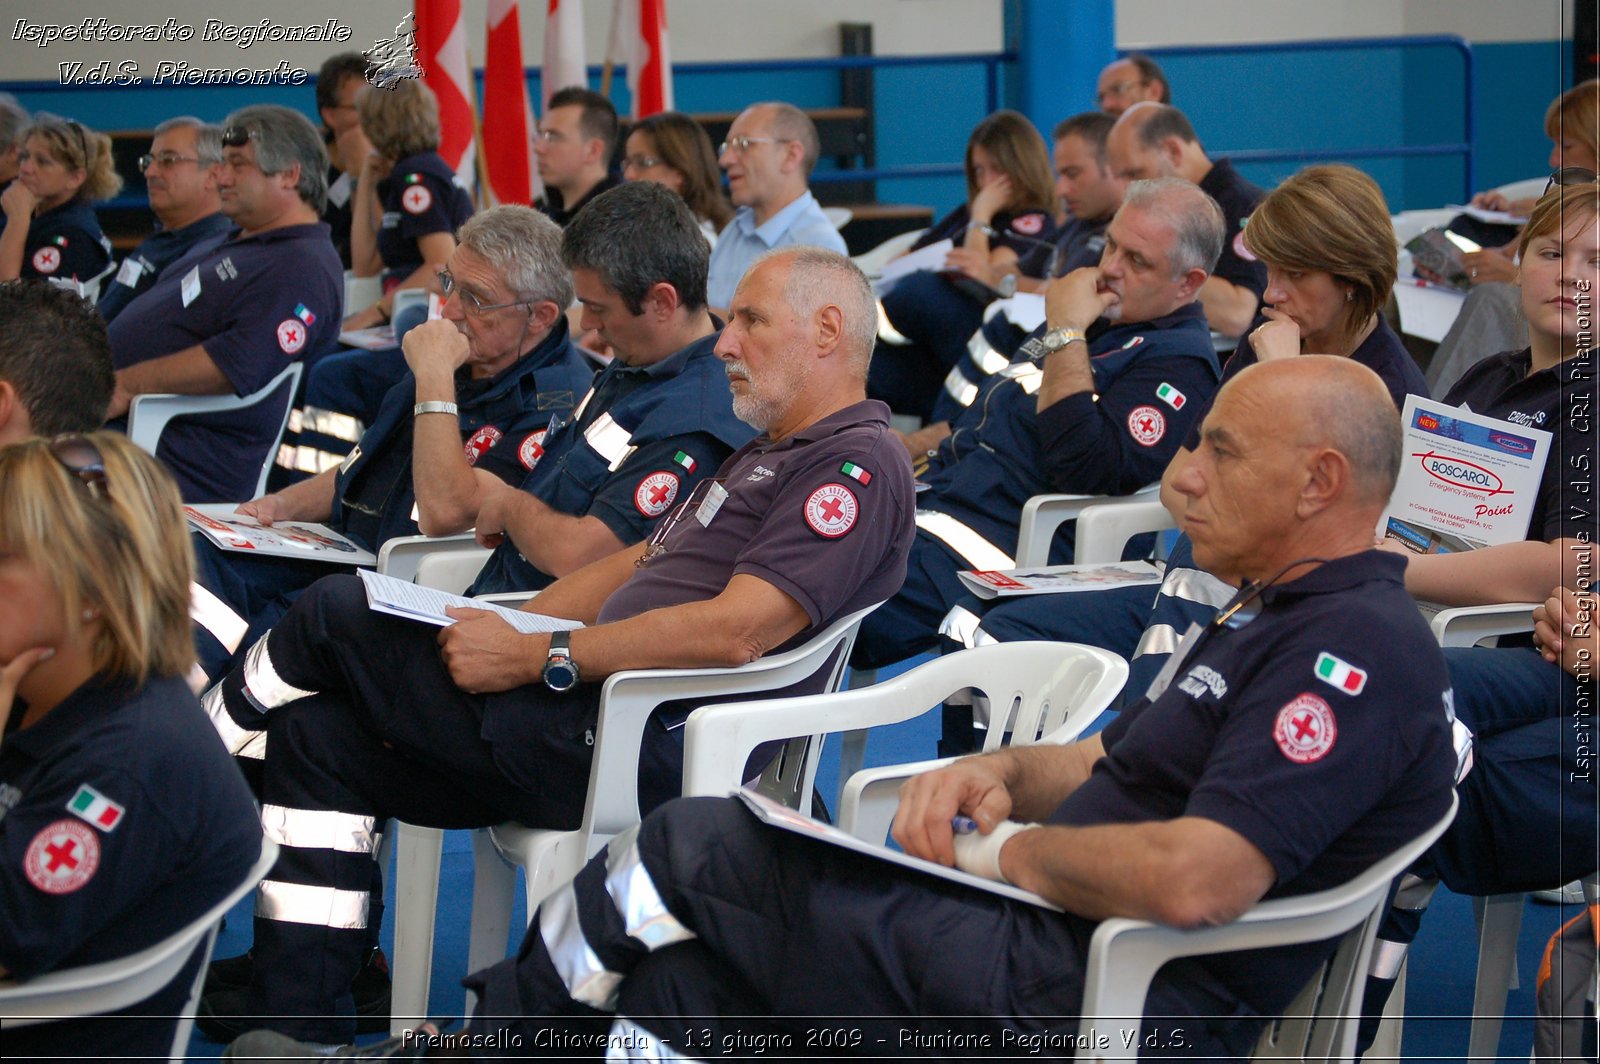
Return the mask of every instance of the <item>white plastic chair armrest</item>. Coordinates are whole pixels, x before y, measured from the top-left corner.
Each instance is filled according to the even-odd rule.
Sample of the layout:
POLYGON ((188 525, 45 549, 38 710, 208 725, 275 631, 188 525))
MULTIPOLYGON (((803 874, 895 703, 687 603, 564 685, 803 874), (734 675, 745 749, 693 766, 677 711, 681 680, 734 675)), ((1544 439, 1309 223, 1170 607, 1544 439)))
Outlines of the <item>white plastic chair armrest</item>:
POLYGON ((470 532, 436 537, 422 535, 393 537, 382 544, 377 556, 377 571, 401 580, 414 581, 421 558, 440 552, 451 551, 476 546, 475 534, 470 532))
POLYGON ((1536 607, 1536 603, 1498 603, 1492 604, 1441 609, 1431 620, 1431 627, 1441 647, 1464 647, 1476 645, 1482 640, 1498 636, 1533 631, 1532 612, 1536 607))
POLYGON ((1177 527, 1170 513, 1160 501, 1140 499, 1098 504, 1085 507, 1078 516, 1075 537, 1074 562, 1081 564, 1098 564, 1120 561, 1129 539, 1146 532, 1156 532, 1177 527))
POLYGON ((1061 524, 1076 518, 1089 506, 1112 503, 1119 499, 1139 499, 1159 490, 1158 483, 1144 486, 1128 496, 1057 494, 1042 494, 1033 496, 1025 505, 1020 519, 1018 545, 1015 559, 1017 568, 1048 564, 1050 544, 1061 524))

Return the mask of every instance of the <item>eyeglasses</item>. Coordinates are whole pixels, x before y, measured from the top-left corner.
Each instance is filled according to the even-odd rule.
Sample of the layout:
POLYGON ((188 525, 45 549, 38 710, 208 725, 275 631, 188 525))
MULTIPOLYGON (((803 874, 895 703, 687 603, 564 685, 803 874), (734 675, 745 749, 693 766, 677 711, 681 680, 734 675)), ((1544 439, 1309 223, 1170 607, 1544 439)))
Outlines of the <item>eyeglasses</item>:
POLYGON ((626 156, 623 161, 624 169, 642 170, 662 165, 662 160, 653 156, 641 155, 639 156, 626 156))
POLYGON ((1594 183, 1600 180, 1600 176, 1595 171, 1586 168, 1573 166, 1561 168, 1552 173, 1543 192, 1548 193, 1553 187, 1594 183))
POLYGON ((1122 94, 1135 87, 1148 83, 1141 79, 1133 79, 1110 85, 1106 89, 1096 92, 1096 103, 1103 105, 1108 97, 1122 94))
POLYGON ((183 156, 171 151, 164 151, 159 153, 152 154, 148 153, 141 156, 137 159, 138 166, 141 171, 149 169, 153 164, 164 170, 184 162, 200 163, 199 157, 183 156))
POLYGON ((516 300, 498 304, 485 305, 472 293, 459 285, 447 267, 435 272, 442 292, 446 299, 453 295, 458 295, 464 308, 478 315, 505 308, 527 304, 530 300, 516 300))
POLYGON ((557 130, 549 129, 544 130, 536 130, 534 134, 534 140, 549 143, 558 143, 567 139, 567 135, 557 130))
POLYGON ((103 457, 97 446, 85 436, 77 434, 68 434, 55 437, 48 445, 50 454, 83 485, 92 497, 99 499, 109 499, 108 481, 103 457))
POLYGON ((714 485, 720 486, 723 478, 710 478, 697 483, 687 498, 665 519, 658 524, 647 542, 646 549, 635 561, 635 567, 642 568, 669 551, 666 540, 686 515, 697 510, 709 495, 714 485))
POLYGON ((782 138, 747 136, 742 135, 729 138, 721 143, 718 148, 718 155, 720 156, 731 151, 742 156, 749 149, 752 144, 763 143, 775 144, 792 142, 792 138, 782 138))
POLYGON ((242 147, 252 140, 260 140, 260 131, 243 126, 236 125, 227 127, 222 131, 221 142, 224 147, 242 147))

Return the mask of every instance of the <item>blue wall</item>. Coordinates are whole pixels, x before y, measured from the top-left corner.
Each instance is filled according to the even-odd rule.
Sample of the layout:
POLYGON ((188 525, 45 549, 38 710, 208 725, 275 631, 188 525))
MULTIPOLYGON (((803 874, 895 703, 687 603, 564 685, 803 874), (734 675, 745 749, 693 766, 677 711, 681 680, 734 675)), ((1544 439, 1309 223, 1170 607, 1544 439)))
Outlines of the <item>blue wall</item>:
MULTIPOLYGON (((1171 79, 1177 104, 1188 113, 1212 155, 1252 149, 1338 150, 1460 140, 1464 136, 1462 60, 1452 48, 1386 47, 1344 52, 1307 47, 1287 51, 1158 56, 1171 79)), ((1564 69, 1570 41, 1519 44, 1477 45, 1476 188, 1484 188, 1543 173, 1550 146, 1541 129, 1544 109, 1566 84, 1564 69)), ((874 75, 879 166, 960 162, 968 132, 986 114, 988 83, 983 63, 880 69, 874 75)), ((313 115, 311 88, 64 89, 44 83, 11 83, 26 107, 68 114, 99 130, 147 128, 172 114, 191 113, 212 120, 250 102, 279 102, 313 115)), ((690 111, 731 111, 756 98, 784 98, 806 108, 838 105, 838 77, 834 71, 702 71, 680 71, 675 86, 679 108, 690 111)), ((1460 200, 1466 165, 1458 155, 1402 159, 1348 158, 1377 178, 1395 211, 1460 200)), ((1089 105, 1081 69, 1035 65, 1031 70, 1011 73, 1008 98, 1036 113, 1050 109, 1039 101, 1060 100, 1056 111, 1032 114, 1043 127, 1089 105)), ((885 180, 878 187, 884 202, 923 203, 942 214, 964 198, 964 181, 954 176, 885 180)), ((1250 179, 1270 187, 1306 160, 1244 164, 1250 179)), ((617 103, 627 111, 626 87, 617 85, 617 103)), ((536 99, 539 78, 528 79, 536 99)))

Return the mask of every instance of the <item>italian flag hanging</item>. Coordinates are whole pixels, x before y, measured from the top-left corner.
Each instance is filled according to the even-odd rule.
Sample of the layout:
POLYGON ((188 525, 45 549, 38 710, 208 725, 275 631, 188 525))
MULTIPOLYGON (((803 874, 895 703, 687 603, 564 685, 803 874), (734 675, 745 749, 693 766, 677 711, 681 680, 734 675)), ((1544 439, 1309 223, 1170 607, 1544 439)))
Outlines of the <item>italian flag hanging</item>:
POLYGON ((862 467, 851 462, 845 461, 840 469, 842 473, 856 480, 863 485, 869 484, 873 474, 862 467))
POLYGON ((75 795, 67 804, 67 809, 104 832, 110 832, 119 824, 125 813, 124 807, 112 801, 87 784, 81 784, 75 795))
POLYGON ((1316 662, 1315 671, 1318 678, 1344 692, 1353 695, 1360 694, 1367 680, 1368 673, 1326 652, 1321 652, 1316 662))
POLYGON ((693 457, 680 450, 673 457, 673 461, 680 466, 688 473, 692 473, 695 468, 697 463, 693 457))

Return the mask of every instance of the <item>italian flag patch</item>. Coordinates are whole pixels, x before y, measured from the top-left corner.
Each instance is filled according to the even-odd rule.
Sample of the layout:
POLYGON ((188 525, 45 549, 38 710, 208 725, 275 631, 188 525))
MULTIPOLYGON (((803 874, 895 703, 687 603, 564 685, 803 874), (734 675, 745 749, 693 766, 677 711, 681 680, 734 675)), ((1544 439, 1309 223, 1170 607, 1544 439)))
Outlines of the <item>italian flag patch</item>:
POLYGON ((685 452, 680 450, 674 454, 673 461, 680 466, 688 473, 692 473, 696 467, 697 464, 694 458, 685 452))
POLYGON ((309 326, 315 323, 316 317, 303 303, 296 305, 294 313, 305 325, 309 326))
POLYGON ((415 184, 421 182, 421 174, 413 172, 407 175, 405 179, 405 184, 415 184))
POLYGON ((1180 410, 1186 403, 1186 395, 1168 383, 1163 382, 1156 390, 1157 398, 1169 405, 1173 410, 1180 410))
POLYGON ((1357 668, 1337 657, 1326 652, 1321 652, 1317 658, 1314 670, 1317 678, 1343 692, 1353 695, 1359 695, 1364 688, 1368 677, 1367 672, 1357 668))
POLYGON ((869 484, 873 474, 862 467, 846 460, 841 467, 841 472, 857 481, 863 485, 869 484))
POLYGON ((110 833, 120 823, 125 813, 124 807, 109 799, 87 784, 81 784, 74 796, 68 802, 66 808, 74 814, 104 832, 110 833))

